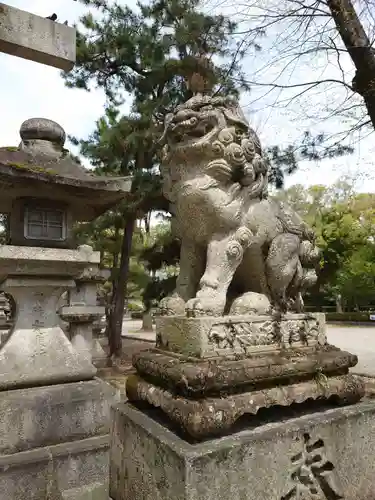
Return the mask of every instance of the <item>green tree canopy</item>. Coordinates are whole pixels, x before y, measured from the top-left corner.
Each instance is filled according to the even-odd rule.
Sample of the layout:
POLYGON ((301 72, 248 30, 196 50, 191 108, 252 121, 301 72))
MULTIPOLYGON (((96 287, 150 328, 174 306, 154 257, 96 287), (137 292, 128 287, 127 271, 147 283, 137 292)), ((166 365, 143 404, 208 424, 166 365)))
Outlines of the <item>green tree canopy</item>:
POLYGON ((89 90, 94 84, 105 91, 109 104, 104 117, 98 120, 93 134, 85 141, 73 140, 81 149, 82 154, 89 158, 98 174, 133 175, 132 197, 121 208, 124 223, 117 279, 113 283, 113 292, 109 328, 112 354, 119 355, 121 348, 121 332, 125 290, 129 275, 129 266, 135 220, 146 215, 153 210, 165 210, 169 207, 161 195, 158 167, 160 145, 158 141, 163 125, 165 115, 179 103, 191 96, 194 75, 201 87, 212 89, 215 93, 236 93, 242 88, 247 88, 240 68, 241 50, 233 37, 236 26, 229 18, 219 15, 211 16, 200 11, 198 0, 154 0, 149 3, 138 2, 135 9, 115 3, 96 0, 84 0, 85 5, 97 8, 95 15, 91 12, 82 17, 77 36, 77 62, 73 71, 64 77, 68 86, 89 90), (120 117, 118 107, 126 97, 130 97, 129 114, 120 117))
POLYGON ((375 194, 369 193, 356 193, 351 183, 344 179, 329 187, 322 185, 315 185, 308 188, 300 185, 296 185, 283 192, 278 193, 278 197, 288 202, 315 230, 317 237, 317 244, 321 251, 321 266, 317 288, 310 298, 317 305, 321 303, 322 298, 327 297, 333 301, 335 296, 341 295, 349 308, 364 302, 370 303, 375 301, 373 282, 375 277, 372 260, 375 250, 374 232, 375 228, 375 194))

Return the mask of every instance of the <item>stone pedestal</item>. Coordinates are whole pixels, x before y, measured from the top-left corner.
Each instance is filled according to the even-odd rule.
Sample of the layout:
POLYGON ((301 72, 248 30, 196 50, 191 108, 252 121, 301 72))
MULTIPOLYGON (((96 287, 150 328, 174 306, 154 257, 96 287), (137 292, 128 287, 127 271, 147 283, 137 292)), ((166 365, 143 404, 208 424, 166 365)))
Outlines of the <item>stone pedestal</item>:
POLYGON ((74 287, 74 281, 67 278, 50 278, 46 279, 29 277, 6 278, 1 287, 12 295, 16 301, 18 312, 12 334, 0 352, 0 389, 8 389, 13 387, 28 386, 90 379, 95 375, 96 371, 91 362, 76 350, 69 341, 60 326, 57 314, 57 303, 63 291, 70 287, 74 287))
POLYGON ((2 246, 0 250, 0 287, 14 298, 17 312, 13 329, 9 338, 0 350, 0 500, 23 500, 28 497, 33 500, 57 499, 82 500, 82 486, 86 491, 101 492, 104 499, 107 490, 109 427, 109 407, 115 400, 115 391, 103 381, 94 379, 96 371, 89 358, 73 346, 60 327, 57 311, 57 304, 64 291, 75 287, 74 279, 90 264, 95 265, 99 260, 99 254, 88 247, 71 250, 2 246))
POLYGON ((97 292, 98 284, 104 282, 107 278, 107 272, 99 270, 97 266, 92 266, 84 271, 75 281, 76 287, 69 292, 69 306, 63 306, 60 310, 60 315, 63 320, 69 322, 69 333, 71 341, 76 350, 81 353, 97 367, 101 367, 106 366, 106 362, 107 356, 94 332, 94 325, 105 313, 105 308, 97 305, 97 292))
MULTIPOLYGON (((94 322, 92 326, 93 343, 92 348, 92 359, 93 363, 97 368, 101 368, 107 366, 107 355, 103 348, 106 345, 103 342, 103 338, 108 341, 107 336, 103 333, 106 327, 105 312, 105 305, 101 303, 96 292, 96 305, 101 312, 101 314, 94 322)), ((110 275, 110 270, 105 269, 101 269, 98 273, 96 273, 93 279, 95 282, 95 289, 97 293, 98 285, 105 283, 109 279, 110 275)))
POLYGON ((257 427, 238 431, 229 436, 196 444, 190 444, 153 418, 154 409, 149 415, 134 408, 129 404, 122 404, 113 410, 113 425, 111 441, 110 494, 113 500, 264 500, 288 500, 292 499, 325 500, 372 500, 374 496, 375 461, 372 456, 375 445, 375 402, 358 404, 343 408, 329 409, 316 413, 266 423, 257 427))
POLYGON ((173 316, 156 318, 157 336, 156 348, 141 352, 132 359, 138 374, 128 377, 126 387, 128 399, 136 404, 144 404, 161 409, 165 415, 181 429, 195 439, 201 440, 211 436, 229 433, 239 418, 245 414, 256 415, 260 409, 276 406, 289 406, 294 403, 302 403, 308 400, 333 400, 340 404, 357 402, 364 394, 364 383, 349 374, 349 368, 357 365, 357 357, 327 344, 324 315, 289 314, 279 318, 268 316, 235 316, 190 318, 173 316))
POLYGON ((0 394, 0 500, 22 500, 26 498, 34 500, 81 500, 87 498, 108 499, 108 464, 110 406, 115 400, 113 388, 99 379, 89 381, 6 391, 0 394), (93 496, 87 496, 90 491, 93 496))
POLYGON ((108 338, 106 334, 106 325, 107 323, 105 315, 100 318, 94 322, 93 329, 93 337, 97 339, 101 348, 104 353, 103 347, 109 346, 108 345, 108 338))

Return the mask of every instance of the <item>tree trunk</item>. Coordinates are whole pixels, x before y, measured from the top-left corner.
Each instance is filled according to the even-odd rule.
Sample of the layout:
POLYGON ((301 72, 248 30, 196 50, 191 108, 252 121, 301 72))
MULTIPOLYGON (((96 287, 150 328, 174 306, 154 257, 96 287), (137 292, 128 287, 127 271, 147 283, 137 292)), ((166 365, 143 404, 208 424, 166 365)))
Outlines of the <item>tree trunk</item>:
MULTIPOLYGON (((110 295, 107 299, 105 312, 106 316, 106 325, 105 334, 108 340, 108 345, 111 346, 110 334, 111 330, 111 326, 110 322, 111 316, 111 312, 114 308, 115 299, 116 295, 117 277, 117 273, 114 272, 119 266, 118 262, 119 258, 119 253, 112 253, 112 267, 110 281, 111 281, 112 289, 110 295)), ((117 241, 119 237, 119 233, 120 229, 116 226, 114 240, 117 241)))
POLYGON ((113 358, 121 357, 122 347, 122 327, 124 307, 129 268, 129 263, 135 220, 134 218, 128 218, 124 227, 124 234, 122 244, 119 270, 112 297, 110 315, 108 325, 108 334, 110 351, 109 356, 113 358))
POLYGON ((353 90, 363 97, 369 116, 375 129, 375 55, 365 31, 357 15, 351 0, 327 0, 327 4, 331 12, 332 17, 335 22, 337 29, 348 52, 356 68, 356 73, 352 83, 353 90))
POLYGON ((102 267, 104 264, 104 260, 105 254, 104 250, 101 249, 100 252, 100 266, 102 267))
POLYGON ((150 310, 144 313, 142 319, 142 330, 145 331, 152 331, 153 329, 153 318, 150 310))
POLYGON ((145 232, 147 235, 150 234, 150 224, 151 212, 147 214, 146 214, 144 218, 145 230, 145 232))
POLYGON ((114 269, 118 268, 118 262, 119 258, 118 260, 119 255, 118 253, 114 253, 112 254, 112 258, 113 264, 112 269, 114 269))
MULTIPOLYGON (((116 253, 112 253, 112 268, 114 269, 118 268, 118 265, 119 255, 116 251, 116 253)), ((120 230, 117 226, 115 229, 114 241, 115 241, 116 243, 119 238, 119 234, 120 230)))

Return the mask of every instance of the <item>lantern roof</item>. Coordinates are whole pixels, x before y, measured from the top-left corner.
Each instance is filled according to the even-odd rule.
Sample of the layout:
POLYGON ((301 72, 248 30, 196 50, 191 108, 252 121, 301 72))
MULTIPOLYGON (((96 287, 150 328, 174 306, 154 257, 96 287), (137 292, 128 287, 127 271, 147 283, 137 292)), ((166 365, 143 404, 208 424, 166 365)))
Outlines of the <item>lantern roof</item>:
POLYGON ((18 147, 0 147, 0 212, 11 212, 12 203, 15 198, 27 197, 49 199, 56 201, 62 201, 76 208, 77 220, 91 220, 126 198, 131 189, 132 177, 116 177, 93 174, 78 163, 64 147, 66 136, 64 129, 54 121, 43 118, 31 118, 22 123, 20 130, 21 142, 18 147))

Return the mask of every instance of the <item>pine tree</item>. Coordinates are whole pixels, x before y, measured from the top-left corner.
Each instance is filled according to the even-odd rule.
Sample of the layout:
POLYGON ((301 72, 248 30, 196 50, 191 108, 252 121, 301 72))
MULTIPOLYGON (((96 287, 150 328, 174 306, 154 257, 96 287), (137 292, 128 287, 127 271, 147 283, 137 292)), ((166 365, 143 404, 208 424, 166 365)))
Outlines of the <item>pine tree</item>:
POLYGON ((166 210, 168 206, 161 194, 158 166, 159 145, 157 140, 160 135, 165 115, 192 95, 191 85, 193 75, 200 75, 203 82, 218 94, 237 93, 242 89, 248 89, 240 65, 243 52, 233 36, 237 25, 223 15, 210 16, 200 11, 198 0, 155 0, 148 4, 138 2, 137 10, 100 0, 84 0, 85 5, 99 8, 97 19, 90 12, 81 19, 84 31, 77 31, 77 62, 74 70, 64 77, 68 86, 89 90, 93 82, 105 91, 110 105, 104 117, 97 122, 96 129, 88 141, 80 141, 82 154, 90 158, 98 173, 133 175, 134 179, 131 196, 121 211, 124 219, 119 271, 113 290, 109 327, 111 355, 119 356, 121 352, 121 328, 132 238, 136 219, 154 210, 166 210), (132 102, 128 116, 120 117, 116 109, 126 95, 130 95, 132 102))

